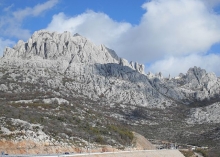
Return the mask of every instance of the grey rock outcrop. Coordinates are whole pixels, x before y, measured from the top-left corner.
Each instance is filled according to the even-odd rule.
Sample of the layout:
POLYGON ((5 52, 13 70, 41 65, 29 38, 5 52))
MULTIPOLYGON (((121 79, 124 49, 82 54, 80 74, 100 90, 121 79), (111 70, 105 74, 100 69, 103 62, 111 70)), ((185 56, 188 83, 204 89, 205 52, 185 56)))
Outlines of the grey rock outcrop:
MULTIPOLYGON (((114 51, 102 45, 98 46, 78 34, 72 35, 69 32, 59 33, 41 30, 34 33, 30 39, 26 42, 20 41, 12 48, 6 48, 3 56, 0 60, 0 96, 1 104, 5 106, 0 109, 4 115, 4 110, 10 107, 6 113, 19 117, 17 110, 21 111, 25 110, 34 121, 34 114, 36 109, 38 110, 37 114, 44 119, 54 120, 54 125, 61 124, 59 129, 65 126, 66 134, 61 134, 62 130, 57 130, 61 138, 69 139, 70 136, 75 136, 74 130, 69 136, 69 130, 82 129, 77 136, 81 137, 81 132, 86 127, 90 133, 94 126, 99 124, 102 129, 102 124, 106 121, 106 126, 116 122, 111 122, 112 118, 116 120, 129 125, 134 129, 139 131, 153 138, 167 140, 168 138, 174 141, 177 139, 185 141, 185 143, 193 142, 192 138, 204 137, 203 134, 199 135, 197 131, 201 128, 203 132, 208 132, 203 127, 208 124, 207 128, 213 124, 212 131, 219 124, 220 80, 214 73, 208 73, 203 69, 196 67, 190 68, 186 74, 179 74, 179 76, 174 78, 167 78, 163 77, 162 72, 155 74, 152 73, 144 74, 144 65, 134 62, 129 62, 125 59, 118 57, 114 51), (41 116, 46 109, 48 115, 41 116), (8 112, 10 109, 15 110, 13 113, 8 112), (53 114, 57 115, 54 117, 49 117, 53 114), (186 136, 191 141, 185 140, 186 136), (67 111, 70 115, 66 117, 67 111), (61 114, 64 119, 60 118, 61 114), (89 121, 89 125, 85 124, 89 121), (195 127, 199 127, 196 131, 195 127)), ((49 129, 50 120, 45 125, 49 129)), ((25 121, 31 119, 24 116, 25 121)), ((46 130, 49 135, 51 130, 46 130)), ((44 121, 39 120, 43 125, 44 121)), ((84 137, 87 137, 87 132, 84 137)))
MULTIPOLYGON (((151 86, 150 81, 144 73, 144 66, 135 62, 130 63, 126 60, 118 57, 114 51, 102 45, 98 46, 95 45, 85 38, 79 35, 72 36, 68 31, 61 34, 54 32, 49 32, 42 30, 34 33, 30 39, 26 42, 20 41, 12 48, 6 48, 4 55, 0 62, 1 67, 15 67, 23 69, 29 69, 25 76, 21 73, 17 74, 13 74, 15 78, 22 77, 24 82, 25 81, 33 83, 38 83, 40 77, 44 77, 45 79, 44 83, 52 89, 59 88, 59 92, 57 94, 65 93, 67 95, 74 91, 87 97, 94 100, 98 100, 101 96, 107 101, 116 103, 129 104, 152 107, 163 107, 171 105, 172 101, 168 100, 151 86), (51 79, 51 72, 55 76, 51 79), (32 80, 28 80, 31 76, 32 80)), ((18 90, 22 90, 20 87, 18 90)))
POLYGON ((162 74, 160 73, 155 75, 151 73, 150 72, 147 76, 151 79, 152 86, 156 88, 160 93, 169 97, 177 101, 182 103, 189 104, 193 103, 196 101, 202 101, 208 99, 217 98, 219 97, 220 87, 220 80, 216 76, 214 73, 208 73, 203 69, 196 67, 193 68, 190 68, 186 74, 180 74, 179 77, 172 78, 163 78, 162 74))
POLYGON ((187 119, 187 123, 190 124, 199 124, 216 123, 220 123, 220 103, 218 102, 206 107, 202 107, 196 108, 191 109, 191 113, 189 118, 187 119))
MULTIPOLYGON (((135 62, 129 62, 123 58, 119 58, 115 52, 103 45, 97 46, 85 38, 77 34, 73 36, 68 31, 61 34, 42 30, 34 33, 30 39, 26 42, 20 41, 12 48, 6 48, 3 58, 0 61, 0 66, 3 68, 17 68, 24 71, 17 74, 8 74, 17 82, 16 78, 22 77, 22 82, 38 83, 40 78, 44 78, 44 84, 53 89, 59 88, 58 92, 53 91, 60 96, 65 93, 68 95, 74 91, 91 99, 97 100, 101 97, 106 99, 106 101, 110 102, 152 107, 165 107, 178 104, 177 103, 191 104, 195 101, 201 101, 208 99, 216 98, 216 95, 219 96, 220 88, 220 80, 212 73, 208 73, 204 70, 196 67, 189 69, 185 75, 181 74, 176 78, 164 78, 161 72, 157 74, 149 73, 147 76, 144 72, 144 66, 135 62), (23 70, 28 68, 28 73, 23 70)), ((1 90, 13 89, 15 85, 10 83, 7 85, 1 85, 1 90)), ((23 89, 18 85, 17 90, 19 91, 23 89)), ((5 74, 0 73, 0 76, 5 74)))
POLYGON ((215 97, 219 95, 220 87, 220 81, 216 76, 214 73, 208 73, 203 69, 196 67, 189 69, 186 75, 182 75, 182 76, 180 79, 182 83, 186 83, 183 86, 183 88, 187 88, 192 90, 193 92, 194 90, 194 95, 196 99, 196 100, 200 100, 209 99, 213 97, 215 97))
POLYGON ((70 32, 65 32, 61 34, 54 32, 51 33, 43 30, 34 33, 30 39, 26 42, 19 40, 17 44, 12 48, 7 47, 4 53, 4 58, 28 59, 39 57, 43 59, 55 60, 57 59, 61 60, 65 60, 69 62, 80 63, 118 63, 119 59, 114 51, 110 50, 102 45, 100 47, 96 46, 89 41, 85 38, 78 35, 73 37, 70 32))

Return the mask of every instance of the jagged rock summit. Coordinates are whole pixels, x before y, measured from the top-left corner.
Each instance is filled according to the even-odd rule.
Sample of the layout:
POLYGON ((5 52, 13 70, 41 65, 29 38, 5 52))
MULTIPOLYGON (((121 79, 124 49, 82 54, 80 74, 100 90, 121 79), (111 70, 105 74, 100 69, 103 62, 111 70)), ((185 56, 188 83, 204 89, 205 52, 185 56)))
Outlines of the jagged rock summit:
POLYGON ((70 32, 66 32, 59 34, 55 32, 50 32, 41 30, 34 33, 31 37, 26 43, 20 40, 18 42, 13 48, 6 48, 6 51, 4 53, 4 57, 13 57, 17 58, 28 59, 37 56, 43 59, 55 60, 59 58, 65 60, 70 61, 74 59, 75 62, 82 63, 115 63, 119 60, 117 56, 113 51, 107 50, 107 48, 102 45, 98 47, 91 43, 90 41, 83 37, 78 35, 72 36, 70 32))
MULTIPOLYGON (((65 31, 64 33, 60 34, 56 32, 50 32, 45 30, 41 30, 35 32, 27 42, 19 40, 17 44, 12 48, 6 47, 3 57, 4 59, 13 60, 23 59, 36 60, 50 60, 68 62, 69 64, 73 63, 78 63, 91 64, 98 63, 102 64, 113 63, 119 64, 135 69, 140 72, 144 74, 144 66, 134 62, 128 63, 128 61, 124 59, 118 57, 116 53, 112 50, 108 48, 103 45, 97 46, 84 37, 83 37, 78 34, 73 35, 69 32, 65 31)), ((68 64, 64 63, 64 66, 68 64)))
MULTIPOLYGON (((57 80, 51 79, 49 86, 62 88, 61 84, 63 77, 67 78, 70 80, 80 80, 80 83, 75 81, 65 83, 62 91, 66 91, 65 86, 71 86, 70 91, 74 90, 93 99, 100 97, 100 95, 105 95, 106 100, 114 102, 134 104, 142 106, 161 107, 176 105, 175 101, 186 104, 190 104, 195 101, 202 101, 205 99, 215 98, 218 94, 220 90, 220 80, 212 73, 208 73, 204 70, 196 67, 189 69, 186 75, 182 74, 177 78, 169 79, 163 78, 162 73, 156 74, 156 75, 149 73, 148 75, 144 74, 144 66, 135 62, 129 62, 125 59, 118 57, 114 51, 102 45, 98 46, 78 34, 73 35, 67 31, 60 34, 55 32, 49 32, 45 30, 41 30, 35 32, 27 42, 21 41, 21 40, 12 48, 7 47, 0 61, 0 66, 8 66, 20 68, 30 68, 33 73, 33 82, 37 80, 36 74, 47 78, 50 74, 44 72, 49 69, 60 73, 64 76, 58 76, 57 80), (39 72, 39 69, 46 69, 42 72, 39 72), (90 83, 87 85, 88 79, 90 83), (81 86, 85 87, 83 90, 81 86)), ((7 90, 7 86, 3 84, 1 86, 1 90, 7 90)))
MULTIPOLYGON (((144 65, 133 62, 129 62, 126 60, 118 57, 114 51, 108 48, 103 45, 97 46, 85 38, 77 34, 73 36, 68 31, 61 34, 54 32, 50 32, 43 30, 34 33, 30 39, 26 42, 20 41, 12 48, 6 48, 4 55, 0 62, 1 67, 16 67, 20 69, 30 69, 27 75, 31 75, 32 79, 27 78, 25 81, 38 82, 39 77, 44 77, 46 84, 53 88, 60 88, 59 94, 60 96, 61 91, 69 93, 65 90, 76 91, 94 100, 98 99, 102 94, 109 101, 135 104, 144 106, 153 105, 157 102, 149 99, 153 94, 160 104, 165 101, 163 96, 156 92, 152 92, 155 90, 151 86, 147 77, 144 73, 144 65), (50 71, 63 74, 61 75, 57 75, 53 78, 50 78, 52 72, 45 72, 50 71), (62 82, 67 79, 69 81, 62 82)), ((8 88, 3 85, 2 86, 1 90, 6 91, 8 88)))
POLYGON ((145 74, 143 65, 125 60, 125 59, 118 57, 114 51, 102 45, 98 46, 78 34, 73 35, 69 32, 59 33, 42 30, 34 33, 30 39, 26 42, 20 41, 12 48, 6 48, 4 55, 0 60, 0 122, 2 125, 0 129, 0 137, 11 138, 15 141, 25 139, 56 144, 62 144, 74 143, 74 145, 82 147, 87 145, 88 135, 93 135, 92 142, 105 141, 109 144, 123 147, 121 145, 129 142, 129 134, 124 130, 120 130, 123 124, 129 125, 132 129, 143 134, 152 139, 170 140, 175 142, 192 143, 197 142, 205 144, 219 144, 220 130, 219 132, 220 79, 213 73, 208 73, 203 69, 196 67, 190 68, 186 74, 181 74, 177 77, 173 78, 163 78, 162 73, 154 74, 145 74), (114 124, 121 126, 117 128, 114 124), (125 139, 122 141, 125 132, 125 139))

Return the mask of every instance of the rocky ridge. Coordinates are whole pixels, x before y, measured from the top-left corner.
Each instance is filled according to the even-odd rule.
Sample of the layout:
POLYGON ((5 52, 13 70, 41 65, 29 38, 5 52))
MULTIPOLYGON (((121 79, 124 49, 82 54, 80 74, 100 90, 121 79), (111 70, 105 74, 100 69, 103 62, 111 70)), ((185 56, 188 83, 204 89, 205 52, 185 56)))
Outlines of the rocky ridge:
MULTIPOLYGON (((116 100, 117 103, 123 102, 124 103, 129 103, 141 105, 150 106, 159 102, 168 104, 169 106, 172 102, 167 102, 163 96, 156 92, 154 92, 154 88, 152 88, 146 75, 144 75, 144 66, 133 62, 129 63, 124 59, 118 57, 113 50, 111 50, 102 45, 99 47, 93 44, 85 38, 78 35, 71 36, 69 32, 64 32, 63 34, 51 33, 44 31, 39 31, 34 33, 27 43, 20 41, 12 49, 7 47, 1 62, 3 67, 8 65, 25 69, 25 68, 29 68, 28 75, 32 77, 32 82, 34 82, 36 77, 40 75, 48 78, 48 73, 45 73, 43 69, 47 68, 50 71, 55 71, 61 73, 61 76, 57 75, 52 79, 48 79, 48 84, 54 88, 58 87, 66 90, 66 86, 69 86, 71 90, 73 89, 93 99, 96 99, 103 95, 112 102, 116 100), (62 80, 74 79, 79 81, 71 82, 62 85, 62 80), (152 99, 148 98, 155 94, 154 98, 159 100, 151 102, 152 99), (83 86, 81 90, 79 86, 83 86)), ((5 85, 1 90, 6 89, 5 85)))
MULTIPOLYGON (((47 68, 56 70, 66 77, 80 79, 82 76, 82 84, 91 79, 91 83, 86 87, 89 92, 87 96, 104 94, 106 97, 111 99, 117 95, 120 95, 120 100, 124 102, 129 103, 147 106, 157 106, 164 107, 160 104, 167 104, 164 106, 170 106, 173 101, 168 101, 163 96, 168 97, 183 103, 190 103, 196 100, 200 100, 209 99, 219 94, 219 80, 214 73, 206 73, 206 71, 196 67, 189 69, 186 75, 181 74, 177 79, 164 79, 161 73, 154 75, 149 73, 148 75, 144 74, 144 65, 133 62, 128 63, 128 61, 118 57, 114 51, 107 48, 103 45, 97 46, 93 44, 85 38, 77 34, 73 36, 68 32, 60 34, 53 32, 52 33, 42 30, 34 33, 30 39, 26 42, 20 41, 12 48, 6 48, 4 55, 0 62, 2 66, 12 66, 22 68, 33 68, 28 72, 30 76, 32 71, 34 71, 32 75, 44 75, 45 73, 39 70, 47 68), (139 87, 133 87, 131 92, 130 87, 134 85, 139 87), (152 96, 156 101, 152 101, 152 96), (115 87, 114 83, 119 85, 115 87), (100 79, 99 83, 96 79, 100 79)), ((60 86, 61 76, 55 83, 54 80, 50 80, 51 86, 60 86)), ((3 85, 1 85, 1 91, 7 88, 3 85)), ((72 88, 77 88, 75 82, 72 88)))
MULTIPOLYGON (((78 34, 72 35, 69 32, 59 33, 42 30, 34 33, 30 39, 26 42, 20 41, 12 48, 6 48, 3 56, 0 60, 0 97, 3 107, 8 105, 13 110, 18 109, 20 113, 22 108, 26 107, 27 112, 31 112, 36 106, 39 116, 45 111, 44 121, 35 117, 37 121, 28 122, 47 128, 45 121, 52 119, 52 112, 57 112, 58 121, 62 121, 62 125, 67 126, 68 117, 59 118, 64 115, 62 106, 68 114, 80 118, 73 120, 74 125, 68 127, 72 129, 79 124, 78 121, 87 118, 86 113, 90 111, 94 112, 94 115, 100 115, 107 116, 105 120, 100 118, 102 122, 107 121, 107 119, 112 118, 124 124, 131 126, 134 130, 141 127, 140 133, 150 138, 158 138, 165 139, 169 134, 171 128, 175 132, 172 138, 177 139, 180 135, 185 137, 192 136, 191 141, 198 136, 203 136, 203 134, 199 135, 194 131, 202 125, 208 124, 214 131, 217 127, 219 114, 220 79, 213 73, 208 73, 204 70, 198 67, 190 68, 186 74, 181 74, 177 77, 173 78, 163 78, 162 73, 154 74, 151 73, 145 74, 144 69, 144 65, 134 62, 129 62, 125 59, 118 57, 116 53, 103 45, 97 46, 87 39, 78 34), (147 129, 152 132, 157 132, 157 136, 143 131, 147 129), (181 129, 188 129, 189 134, 185 135, 181 129), (166 128, 172 123, 170 128, 166 128), (156 127, 161 129, 154 130, 156 127)), ((68 140, 73 135, 64 130, 65 134, 53 136, 45 132, 45 136, 55 137, 59 136, 68 140)), ((8 112, 8 116, 5 112, 0 118, 14 116, 14 119, 18 119, 19 115, 8 112)), ((93 128, 100 125, 88 120, 88 125, 93 128)), ((2 133, 7 135, 7 125, 2 125, 2 133)), ((209 128, 204 128, 203 132, 210 132, 209 128)), ((108 143, 117 143, 115 140, 108 143)), ((24 116, 22 120, 28 120, 24 116)), ((31 130, 31 126, 26 129, 31 130)), ((104 135, 105 138, 110 135, 104 135)))
POLYGON ((191 124, 196 123, 200 124, 211 123, 218 123, 216 124, 220 123, 220 103, 218 102, 219 103, 215 103, 211 105, 204 107, 195 108, 191 110, 192 114, 191 112, 191 116, 188 120, 188 123, 191 124))

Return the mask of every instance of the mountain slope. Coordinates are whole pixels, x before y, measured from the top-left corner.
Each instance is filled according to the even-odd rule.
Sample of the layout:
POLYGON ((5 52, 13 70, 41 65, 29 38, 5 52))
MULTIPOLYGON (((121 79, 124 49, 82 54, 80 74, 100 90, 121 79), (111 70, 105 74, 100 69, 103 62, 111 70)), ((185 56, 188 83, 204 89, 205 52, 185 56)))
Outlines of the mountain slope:
POLYGON ((20 41, 12 48, 6 48, 4 55, 0 60, 0 98, 2 130, 2 137, 18 138, 16 130, 29 130, 23 134, 23 138, 37 139, 42 140, 34 134, 33 126, 37 125, 38 129, 34 132, 43 132, 46 139, 54 143, 61 140, 65 143, 71 142, 75 145, 85 145, 84 140, 88 141, 89 134, 92 142, 121 146, 132 141, 132 135, 128 130, 138 132, 150 138, 173 141, 183 143, 194 143, 198 145, 202 140, 201 145, 206 145, 213 146, 218 143, 219 133, 212 130, 218 130, 220 80, 212 73, 208 73, 203 69, 196 67, 189 69, 186 74, 181 74, 175 78, 163 78, 162 74, 145 74, 143 65, 133 62, 129 62, 117 56, 115 52, 107 48, 103 45, 97 46, 85 38, 77 34, 73 36, 67 31, 61 34, 42 30, 34 33, 30 39, 26 42, 20 41), (13 123, 18 119, 23 120, 29 127, 20 128, 13 123), (8 123, 15 130, 7 128, 8 123), (214 137, 218 138, 213 141, 209 140, 214 137), (124 127, 118 127, 123 124, 124 127), (204 116, 207 114, 211 116, 204 116))

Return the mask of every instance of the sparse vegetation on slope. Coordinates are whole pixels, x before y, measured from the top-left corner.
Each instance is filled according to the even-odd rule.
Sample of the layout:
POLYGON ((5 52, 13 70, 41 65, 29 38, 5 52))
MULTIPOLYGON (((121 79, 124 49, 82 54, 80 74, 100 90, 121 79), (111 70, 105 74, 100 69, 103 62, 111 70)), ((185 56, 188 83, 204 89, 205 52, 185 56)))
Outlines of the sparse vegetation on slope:
POLYGON ((92 143, 107 144, 122 148, 127 145, 131 145, 133 137, 132 131, 135 131, 151 139, 159 139, 177 143, 197 145, 198 146, 207 146, 216 154, 220 149, 219 140, 220 136, 219 125, 219 106, 220 80, 212 73, 208 73, 204 70, 198 67, 190 68, 186 74, 182 74, 176 78, 163 78, 162 74, 144 74, 144 66, 138 63, 130 62, 118 57, 113 50, 111 50, 102 45, 98 47, 85 38, 78 35, 74 36, 67 32, 61 34, 44 31, 38 31, 26 42, 20 42, 13 48, 7 48, 4 57, 0 59, 0 103, 1 137, 11 139, 32 137, 39 140, 47 140, 56 141, 60 143, 71 143, 77 146, 84 147, 88 146, 88 140, 92 143))

